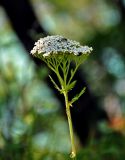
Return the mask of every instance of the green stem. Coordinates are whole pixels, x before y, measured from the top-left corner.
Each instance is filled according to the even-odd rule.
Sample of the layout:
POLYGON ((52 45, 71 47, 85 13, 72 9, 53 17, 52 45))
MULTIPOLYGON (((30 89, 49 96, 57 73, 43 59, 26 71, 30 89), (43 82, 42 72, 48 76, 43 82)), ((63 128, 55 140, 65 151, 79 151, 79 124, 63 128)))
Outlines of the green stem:
POLYGON ((73 158, 77 157, 76 156, 76 153, 74 139, 73 129, 71 117, 70 109, 70 105, 68 101, 68 96, 67 91, 64 91, 63 93, 64 95, 66 108, 66 112, 68 120, 70 134, 71 144, 72 149, 71 147, 71 153, 70 157, 73 158))
POLYGON ((69 85, 75 74, 80 64, 76 64, 75 68, 73 72, 70 77, 70 78, 67 84, 69 85))

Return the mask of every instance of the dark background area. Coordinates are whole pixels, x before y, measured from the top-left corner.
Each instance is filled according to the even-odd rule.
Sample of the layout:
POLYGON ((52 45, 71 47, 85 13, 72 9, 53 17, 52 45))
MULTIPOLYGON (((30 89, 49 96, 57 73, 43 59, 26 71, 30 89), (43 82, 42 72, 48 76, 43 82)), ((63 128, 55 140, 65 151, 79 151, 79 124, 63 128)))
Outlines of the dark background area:
POLYGON ((87 157, 89 159, 118 159, 122 160, 125 156, 124 151, 125 147, 124 142, 125 119, 124 121, 125 85, 125 59, 124 54, 125 50, 124 46, 125 32, 124 22, 125 2, 121 0, 108 1, 104 0, 100 1, 92 0, 80 0, 76 3, 75 1, 38 0, 34 1, 20 0, 16 1, 2 0, 0 10, 0 156, 1 160, 5 159, 41 159, 46 160, 47 158, 54 159, 66 159, 66 156, 70 149, 68 129, 63 98, 53 87, 47 75, 52 74, 45 65, 36 59, 32 58, 29 53, 33 46, 36 40, 47 35, 59 34, 71 39, 77 40, 83 45, 87 45, 92 46, 94 50, 86 62, 81 67, 75 77, 79 81, 71 94, 73 95, 79 91, 83 86, 87 86, 87 91, 71 109, 74 128, 76 135, 76 142, 78 150, 78 159, 83 159, 87 157))

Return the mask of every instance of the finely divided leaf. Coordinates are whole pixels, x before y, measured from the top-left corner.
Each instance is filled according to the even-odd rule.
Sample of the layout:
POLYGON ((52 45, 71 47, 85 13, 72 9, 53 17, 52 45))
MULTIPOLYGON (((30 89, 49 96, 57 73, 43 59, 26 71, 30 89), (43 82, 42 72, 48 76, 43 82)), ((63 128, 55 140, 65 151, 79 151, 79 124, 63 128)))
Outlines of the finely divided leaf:
POLYGON ((72 82, 67 86, 67 91, 69 91, 73 89, 76 83, 76 80, 72 82))
POLYGON ((82 96, 86 89, 86 87, 84 87, 79 94, 78 94, 72 99, 70 103, 71 103, 71 105, 76 101, 82 96))

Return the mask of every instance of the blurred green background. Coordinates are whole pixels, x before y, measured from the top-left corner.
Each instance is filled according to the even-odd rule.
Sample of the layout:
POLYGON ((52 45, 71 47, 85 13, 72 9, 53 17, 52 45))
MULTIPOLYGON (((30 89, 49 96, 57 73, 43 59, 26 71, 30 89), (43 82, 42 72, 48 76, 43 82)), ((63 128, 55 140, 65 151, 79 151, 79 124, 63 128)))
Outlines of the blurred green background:
MULTIPOLYGON (((84 45, 86 44, 92 46, 94 50, 92 55, 88 59, 81 67, 91 91, 98 99, 98 104, 107 112, 110 122, 102 121, 98 124, 98 128, 104 135, 99 139, 94 139, 93 135, 89 139, 88 145, 82 147, 77 136, 75 137, 77 146, 78 153, 77 160, 125 160, 125 121, 124 117, 125 111, 125 43, 125 20, 122 11, 118 2, 122 2, 123 8, 125 8, 125 1, 101 0, 76 0, 78 1, 68 0, 61 1, 53 0, 32 0, 31 3, 39 21, 46 31, 52 34, 58 34, 79 41, 84 45)), ((60 103, 52 91, 43 80, 48 74, 48 69, 44 67, 36 71, 36 67, 33 61, 30 59, 25 50, 11 26, 10 22, 4 10, 1 5, 0 10, 0 160, 64 160, 69 159, 70 145, 69 132, 66 118, 64 116, 60 107, 60 103)))

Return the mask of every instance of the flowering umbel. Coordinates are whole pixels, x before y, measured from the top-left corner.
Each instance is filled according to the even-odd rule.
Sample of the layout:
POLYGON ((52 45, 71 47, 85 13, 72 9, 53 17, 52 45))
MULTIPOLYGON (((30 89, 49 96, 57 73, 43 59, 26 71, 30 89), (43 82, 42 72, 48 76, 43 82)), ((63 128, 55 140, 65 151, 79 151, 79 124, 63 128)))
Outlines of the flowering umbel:
POLYGON ((85 46, 81 46, 80 43, 63 37, 64 36, 55 35, 57 36, 48 36, 44 38, 39 39, 35 44, 34 48, 31 50, 31 54, 35 56, 37 55, 35 54, 42 54, 43 57, 47 57, 54 54, 60 54, 64 53, 71 54, 77 56, 78 56, 82 54, 90 53, 92 51, 92 47, 85 46))
POLYGON ((56 75, 58 79, 59 83, 59 85, 55 82, 51 76, 49 76, 56 89, 62 94, 64 95, 65 100, 66 112, 68 120, 70 134, 71 142, 71 153, 70 157, 73 158, 77 157, 76 156, 75 144, 74 139, 72 123, 70 111, 70 108, 74 102, 78 100, 82 95, 85 91, 85 86, 81 91, 81 92, 77 94, 70 100, 69 101, 68 92, 73 89, 76 83, 76 80, 73 80, 73 78, 77 70, 80 65, 88 56, 91 52, 92 51, 92 47, 84 46, 80 45, 80 43, 63 37, 63 36, 56 35, 54 36, 48 36, 44 38, 42 38, 36 42, 34 47, 31 51, 31 54, 36 57, 44 61, 47 65, 56 75), (71 70, 71 64, 72 60, 74 62, 74 66, 71 70))

